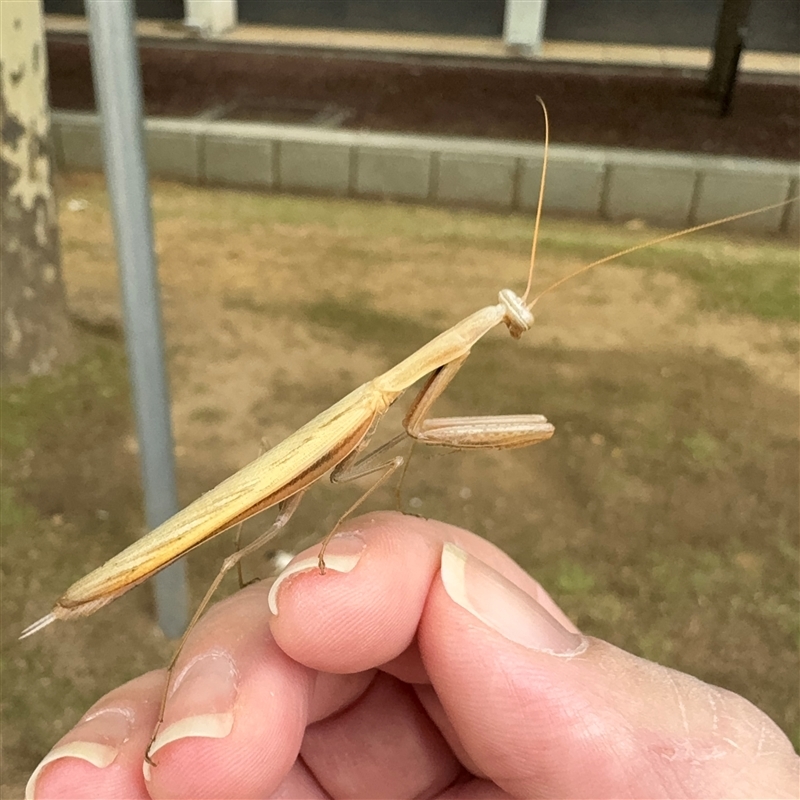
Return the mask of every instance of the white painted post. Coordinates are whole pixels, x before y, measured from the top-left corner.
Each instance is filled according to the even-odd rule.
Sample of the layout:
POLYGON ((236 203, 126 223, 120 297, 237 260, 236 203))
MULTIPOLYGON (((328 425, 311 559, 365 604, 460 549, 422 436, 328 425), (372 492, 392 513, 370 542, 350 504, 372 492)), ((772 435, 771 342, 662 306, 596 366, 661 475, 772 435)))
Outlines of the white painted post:
POLYGON ((536 56, 540 53, 543 37, 547 0, 505 0, 504 25, 503 37, 505 44, 511 48, 521 51, 525 55, 536 56))
POLYGON ((223 33, 237 25, 237 0, 184 0, 184 7, 185 13, 184 22, 187 27, 198 29, 203 36, 215 37, 223 33))

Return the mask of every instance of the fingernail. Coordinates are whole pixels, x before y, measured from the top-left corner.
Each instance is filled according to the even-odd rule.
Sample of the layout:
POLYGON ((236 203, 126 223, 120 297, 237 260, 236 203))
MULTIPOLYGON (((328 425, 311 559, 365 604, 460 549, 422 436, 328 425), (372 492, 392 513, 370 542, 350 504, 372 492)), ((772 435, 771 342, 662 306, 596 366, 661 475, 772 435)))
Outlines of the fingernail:
MULTIPOLYGON (((330 542, 325 553, 325 562, 326 570, 342 573, 346 573, 352 571, 358 563, 366 545, 366 541, 358 532, 347 532, 336 535, 330 542)), ((268 603, 270 611, 274 616, 278 616, 278 606, 277 601, 279 587, 290 577, 299 573, 319 568, 318 556, 312 556, 292 563, 282 571, 273 584, 268 595, 268 603)))
POLYGON ((472 557, 452 543, 446 543, 443 548, 441 560, 441 576, 446 591, 453 601, 507 639, 530 649, 562 656, 573 655, 583 651, 586 646, 584 638, 578 634, 568 631, 531 597, 481 561, 472 557))
POLYGON ((26 785, 25 794, 26 800, 31 800, 35 797, 36 783, 43 769, 49 764, 63 758, 75 758, 83 760, 100 769, 107 767, 115 760, 123 743, 127 740, 131 732, 132 714, 124 709, 106 709, 87 716, 76 727, 74 732, 79 738, 56 747, 47 754, 31 775, 26 785))
POLYGON ((175 687, 168 698, 167 713, 170 722, 162 728, 148 753, 151 757, 161 748, 179 739, 195 737, 214 738, 223 738, 231 732, 234 719, 233 711, 238 691, 238 674, 229 654, 220 652, 210 652, 197 658, 177 677, 175 687))

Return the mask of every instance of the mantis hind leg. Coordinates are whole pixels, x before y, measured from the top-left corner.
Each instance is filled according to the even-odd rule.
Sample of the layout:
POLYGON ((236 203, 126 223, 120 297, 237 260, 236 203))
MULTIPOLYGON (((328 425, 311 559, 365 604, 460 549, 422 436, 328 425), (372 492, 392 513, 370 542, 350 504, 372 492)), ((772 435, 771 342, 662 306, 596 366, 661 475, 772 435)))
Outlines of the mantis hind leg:
POLYGON ((150 765, 155 765, 150 756, 150 752, 163 722, 166 704, 172 682, 174 668, 179 656, 182 651, 191 632, 203 613, 226 574, 244 558, 261 548, 276 535, 287 524, 298 507, 304 493, 304 489, 279 505, 279 512, 275 521, 267 530, 246 546, 237 550, 225 559, 220 570, 203 598, 179 642, 167 668, 167 681, 161 699, 157 721, 146 751, 145 759, 150 765))
MULTIPOLYGON (((242 589, 259 579, 254 577, 252 580, 245 582, 243 575, 242 564, 241 559, 236 564, 239 588, 242 589)), ((243 529, 244 520, 236 525, 234 553, 240 551, 241 547, 241 538, 243 529)), ((258 457, 262 456, 269 448, 269 444, 265 436, 260 442, 258 457)))

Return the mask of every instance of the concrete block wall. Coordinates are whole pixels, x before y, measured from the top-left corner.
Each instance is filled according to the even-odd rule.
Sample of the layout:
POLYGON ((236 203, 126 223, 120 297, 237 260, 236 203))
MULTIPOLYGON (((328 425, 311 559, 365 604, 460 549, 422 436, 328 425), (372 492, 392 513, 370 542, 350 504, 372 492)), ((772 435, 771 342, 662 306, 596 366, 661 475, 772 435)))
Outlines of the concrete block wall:
POLYGON ((693 224, 693 202, 698 175, 702 172, 691 159, 678 154, 660 153, 658 159, 653 159, 650 154, 627 150, 619 150, 609 153, 608 164, 609 173, 602 211, 603 215, 613 220, 621 220, 639 217, 656 220, 670 226, 678 227, 693 224))
POLYGON ((445 151, 438 153, 438 178, 432 194, 432 200, 445 204, 454 204, 501 209, 513 207, 514 201, 517 164, 516 159, 506 155, 457 153, 445 151))
MULTIPOLYGON (((153 118, 146 120, 146 151, 151 174, 202 184, 226 185, 268 190, 396 200, 529 212, 535 208, 538 197, 543 146, 508 141, 362 132, 287 125, 153 118)), ((800 163, 629 150, 553 145, 550 149, 544 211, 615 220, 638 218, 674 228, 698 224, 792 198, 800 192, 800 163)), ((102 152, 97 115, 54 111, 52 129, 57 162, 60 169, 102 169, 102 152)), ((731 224, 754 232, 798 235, 798 202, 731 224)))
POLYGON ((258 130, 254 130, 248 126, 232 126, 220 125, 215 132, 209 133, 204 137, 204 150, 202 155, 203 173, 205 180, 212 184, 225 184, 246 187, 272 189, 276 182, 276 144, 273 140, 264 138, 258 130))
POLYGON ((359 196, 418 201, 423 202, 429 198, 430 193, 433 156, 430 151, 365 145, 359 149, 355 183, 355 194, 359 196))
MULTIPOLYGON (((698 224, 743 212, 751 208, 775 204, 793 196, 791 192, 792 184, 796 180, 797 170, 794 177, 790 173, 776 168, 774 163, 754 160, 744 166, 732 159, 721 158, 714 166, 706 170, 701 177, 699 188, 702 204, 698 206, 697 219, 698 224)), ((738 221, 738 226, 749 230, 760 230, 762 226, 768 229, 781 229, 787 208, 777 208, 759 215, 760 219, 754 217, 738 221)))
MULTIPOLYGON (((551 149, 547 168, 544 207, 552 212, 597 216, 602 210, 607 171, 606 154, 601 149, 559 146, 551 149)), ((522 159, 518 200, 520 210, 533 211, 537 206, 541 182, 543 148, 539 148, 538 152, 522 159)))
POLYGON ((204 145, 205 130, 203 124, 189 120, 176 120, 164 119, 156 125, 147 124, 145 132, 145 143, 148 166, 153 174, 165 177, 182 179, 194 183, 200 182, 202 174, 201 149, 204 145))
MULTIPOLYGON (((800 237, 800 199, 794 199, 785 209, 784 219, 782 221, 781 229, 785 231, 796 240, 800 237)), ((800 198, 800 178, 795 178, 790 185, 789 196, 793 198, 800 198)))
POLYGON ((101 169, 103 156, 101 137, 97 119, 94 115, 78 114, 53 114, 51 132, 53 138, 57 164, 60 168, 70 170, 101 169))

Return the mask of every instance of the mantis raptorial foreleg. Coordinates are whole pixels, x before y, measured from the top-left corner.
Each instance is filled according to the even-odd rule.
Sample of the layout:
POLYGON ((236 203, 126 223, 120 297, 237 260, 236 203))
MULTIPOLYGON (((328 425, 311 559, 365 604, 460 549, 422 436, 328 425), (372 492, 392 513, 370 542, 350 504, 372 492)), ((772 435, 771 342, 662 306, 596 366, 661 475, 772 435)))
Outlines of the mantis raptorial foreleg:
POLYGON ((554 434, 554 427, 541 415, 518 415, 427 418, 434 404, 455 376, 468 357, 468 353, 442 366, 433 372, 414 400, 403 422, 405 433, 400 434, 367 456, 350 464, 355 452, 335 470, 331 478, 334 482, 345 482, 379 470, 386 470, 376 483, 342 516, 322 543, 319 555, 319 570, 325 571, 324 553, 329 542, 343 521, 405 461, 402 457, 372 465, 376 457, 395 445, 407 435, 416 441, 462 449, 506 449, 531 445, 548 439, 554 434))
POLYGON ((468 354, 441 367, 433 373, 411 406, 404 421, 404 427, 409 436, 420 442, 463 449, 508 449, 530 445, 549 439, 556 429, 541 415, 531 415, 478 416, 427 418, 433 405, 455 376, 466 360, 468 354))

